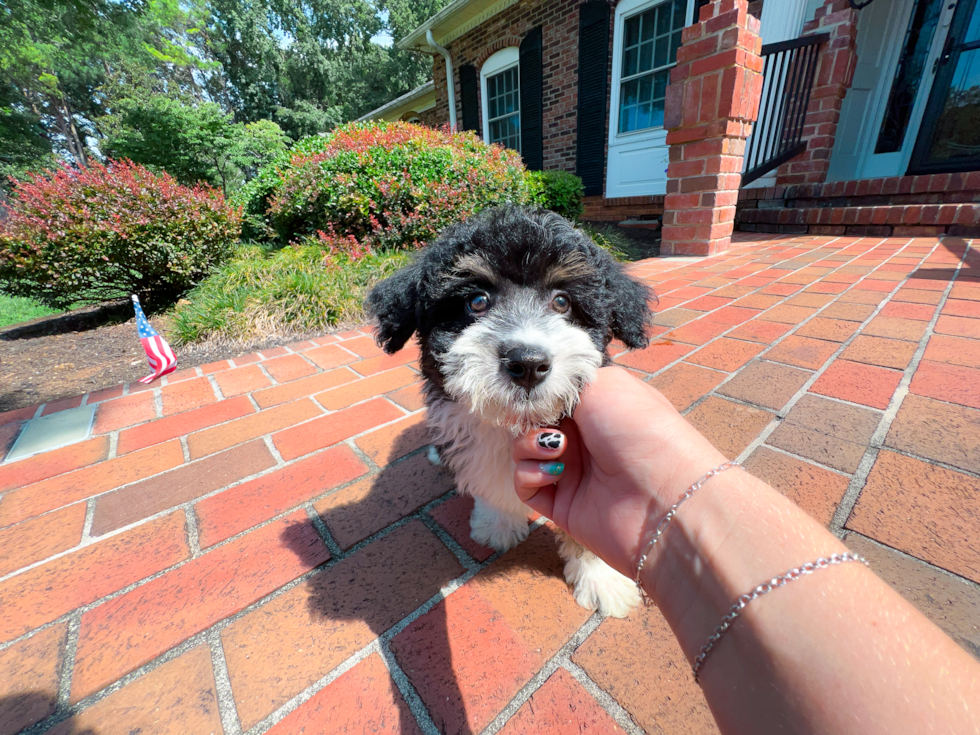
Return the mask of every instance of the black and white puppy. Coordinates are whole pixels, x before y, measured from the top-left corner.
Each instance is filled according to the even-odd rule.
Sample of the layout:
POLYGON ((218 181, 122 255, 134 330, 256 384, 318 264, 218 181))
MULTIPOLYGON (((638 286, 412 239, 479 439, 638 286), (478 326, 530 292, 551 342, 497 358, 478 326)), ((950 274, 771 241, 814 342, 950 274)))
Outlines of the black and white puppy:
MULTIPOLYGON (((366 305, 379 322, 377 340, 387 353, 397 352, 415 332, 419 339, 429 427, 444 462, 454 474, 459 490, 476 498, 471 520, 471 538, 501 552, 523 541, 528 534, 528 509, 515 494, 510 444, 513 437, 535 428, 555 425, 562 417, 571 415, 582 389, 594 378, 597 369, 609 360, 606 347, 615 336, 632 349, 648 345, 645 327, 650 316, 648 288, 626 276, 619 265, 588 237, 556 213, 513 206, 494 208, 448 228, 409 265, 373 288, 366 305)), ((567 580, 574 588, 576 601, 586 608, 622 618, 639 600, 635 585, 564 534, 559 541, 567 580)))

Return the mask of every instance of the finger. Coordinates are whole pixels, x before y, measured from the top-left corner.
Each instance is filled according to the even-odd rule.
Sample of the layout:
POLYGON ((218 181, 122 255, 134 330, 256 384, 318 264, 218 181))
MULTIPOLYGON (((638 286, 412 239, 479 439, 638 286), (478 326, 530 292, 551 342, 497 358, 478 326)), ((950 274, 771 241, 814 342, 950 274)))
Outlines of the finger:
POLYGON ((519 437, 512 442, 512 454, 515 462, 535 459, 547 461, 556 459, 561 456, 567 446, 566 437, 562 432, 555 429, 544 428, 519 437))
POLYGON ((524 501, 534 495, 539 488, 555 483, 565 470, 565 463, 552 461, 545 462, 533 460, 523 460, 517 463, 515 471, 515 484, 519 497, 524 501))
POLYGON ((528 507, 546 518, 551 518, 554 512, 555 498, 557 488, 556 483, 539 488, 533 496, 524 502, 528 507))

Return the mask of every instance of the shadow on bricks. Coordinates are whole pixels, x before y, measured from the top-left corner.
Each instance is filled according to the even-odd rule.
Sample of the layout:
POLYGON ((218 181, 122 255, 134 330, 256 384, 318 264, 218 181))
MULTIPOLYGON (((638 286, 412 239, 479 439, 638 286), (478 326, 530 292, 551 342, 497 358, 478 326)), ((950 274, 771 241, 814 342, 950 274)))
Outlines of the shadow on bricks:
MULTIPOLYGON (((313 676, 319 677, 387 631, 433 597, 441 587, 465 571, 455 556, 420 520, 413 519, 394 528, 308 579, 301 590, 305 597, 305 615, 298 617, 294 606, 290 617, 303 627, 304 640, 318 649, 323 668, 313 676)), ((409 626, 400 636, 411 634, 419 650, 408 658, 393 652, 441 732, 472 735, 484 729, 480 723, 490 715, 485 698, 497 700, 493 693, 473 691, 500 686, 493 675, 474 677, 464 629, 477 622, 448 609, 443 600, 409 626)), ((423 424, 410 428, 395 439, 387 458, 408 454, 386 465, 380 473, 338 491, 316 505, 318 513, 342 548, 347 550, 437 498, 445 496, 452 488, 451 477, 428 460, 425 428, 423 424)), ((533 534, 534 543, 526 543, 492 563, 452 597, 467 597, 467 591, 521 574, 561 579, 561 562, 555 552, 552 529, 542 528, 533 534)), ((293 525, 281 537, 301 560, 314 564, 308 542, 311 520, 293 525)), ((388 681, 398 707, 399 726, 392 731, 417 733, 415 720, 393 682, 388 681)), ((477 627, 499 625, 498 614, 484 602, 470 612, 486 621, 477 627)), ((461 526, 450 531, 453 536, 470 532, 461 526)), ((514 680, 515 691, 524 683, 514 680)), ((280 637, 278 646, 289 646, 280 637)))
MULTIPOLYGON (((0 733, 13 733, 18 732, 54 712, 56 708, 56 700, 47 692, 26 692, 12 696, 0 698, 0 733)), ((73 717, 59 723, 53 730, 60 735, 98 735, 98 731, 88 728, 80 729, 73 724, 73 717)))

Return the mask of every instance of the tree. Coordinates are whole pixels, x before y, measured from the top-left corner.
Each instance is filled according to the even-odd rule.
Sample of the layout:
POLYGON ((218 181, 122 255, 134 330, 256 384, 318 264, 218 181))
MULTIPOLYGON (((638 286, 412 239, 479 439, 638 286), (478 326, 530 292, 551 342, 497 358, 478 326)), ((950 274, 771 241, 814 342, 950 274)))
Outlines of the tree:
POLYGON ((107 133, 102 150, 111 158, 128 159, 158 171, 166 171, 182 184, 191 185, 201 181, 220 187, 226 193, 235 190, 263 164, 286 149, 287 138, 275 122, 265 120, 249 124, 233 122, 233 116, 213 102, 196 103, 183 101, 157 94, 138 94, 115 101, 114 114, 101 123, 107 133))

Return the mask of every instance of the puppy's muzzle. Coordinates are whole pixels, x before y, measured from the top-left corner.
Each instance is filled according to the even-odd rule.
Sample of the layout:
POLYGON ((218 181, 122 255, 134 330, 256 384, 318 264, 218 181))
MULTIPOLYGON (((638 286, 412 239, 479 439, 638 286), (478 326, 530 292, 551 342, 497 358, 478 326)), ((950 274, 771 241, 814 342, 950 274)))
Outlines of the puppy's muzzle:
POLYGON ((501 348, 501 361, 503 370, 515 384, 523 388, 529 394, 533 388, 546 380, 551 370, 551 357, 541 348, 523 345, 506 348, 501 348))

